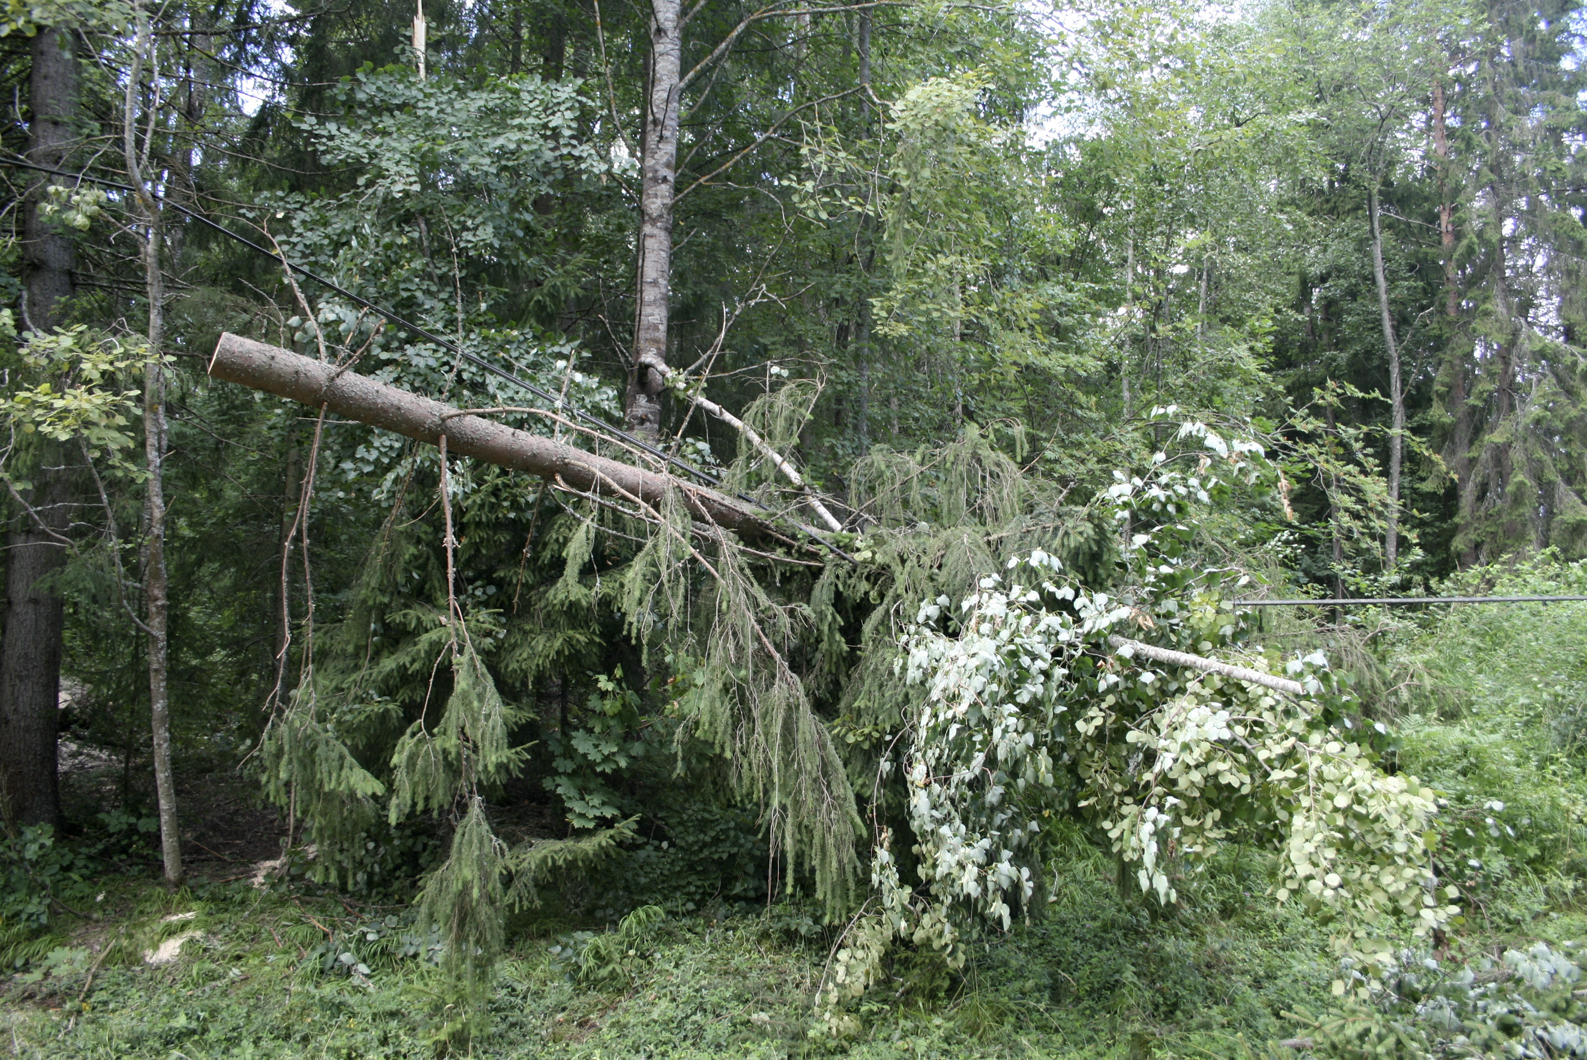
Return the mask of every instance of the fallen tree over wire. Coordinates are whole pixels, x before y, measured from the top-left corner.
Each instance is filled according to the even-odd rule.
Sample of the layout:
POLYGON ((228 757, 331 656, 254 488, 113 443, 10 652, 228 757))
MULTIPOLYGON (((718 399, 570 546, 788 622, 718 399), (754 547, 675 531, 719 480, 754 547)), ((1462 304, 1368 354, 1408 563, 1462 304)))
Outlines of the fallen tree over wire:
POLYGON ((678 490, 689 513, 701 522, 725 528, 749 539, 787 539, 762 516, 738 500, 663 473, 648 471, 484 418, 371 379, 348 369, 225 332, 220 338, 208 370, 211 377, 283 397, 435 446, 445 436, 448 452, 535 475, 570 491, 639 501, 654 508, 670 490, 678 490))
MULTIPOLYGON (((349 369, 227 333, 220 338, 208 374, 442 448, 440 496, 449 550, 452 539, 444 466, 450 457, 465 456, 542 478, 553 487, 613 508, 653 528, 624 568, 618 605, 636 638, 649 637, 655 614, 685 615, 696 573, 714 601, 699 608, 711 617, 708 634, 692 638, 687 621, 678 626, 699 663, 690 680, 689 726, 727 760, 732 781, 745 803, 767 807, 767 830, 789 864, 811 869, 818 898, 837 911, 847 907, 862 866, 856 849, 864 830, 841 758, 787 653, 809 633, 802 606, 773 596, 745 563, 749 555, 823 567, 807 558, 771 556, 747 543, 765 540, 792 546, 796 542, 753 508, 756 504, 492 421, 489 414, 532 413, 568 424, 555 408, 459 409, 356 374, 349 369)), ((496 748, 493 768, 511 771, 516 761, 505 741, 505 706, 469 640, 467 618, 449 596, 445 627, 453 632, 454 688, 436 728, 451 750, 435 745, 422 715, 390 761, 389 820, 467 802, 468 818, 456 829, 448 861, 428 878, 422 897, 454 952, 494 954, 500 944, 500 893, 481 904, 473 921, 451 923, 449 897, 466 880, 498 880, 506 866, 464 762, 488 764, 476 748, 496 748)), ((266 774, 279 779, 270 797, 285 806, 310 805, 322 860, 333 861, 338 842, 362 842, 353 819, 374 819, 387 784, 366 770, 317 714, 317 687, 305 676, 260 743, 266 774)), ((594 531, 576 533, 568 551, 570 570, 588 560, 594 531)), ((757 434, 751 443, 765 456, 769 446, 757 434)), ((472 967, 466 976, 477 984, 484 972, 472 967)))
MULTIPOLYGON (((1240 613, 1219 592, 1229 568, 1197 566, 1194 529, 1273 469, 1254 441, 1226 442, 1197 422, 1180 426, 1194 472, 1163 456, 1145 478, 1123 478, 1097 496, 1093 511, 1052 520, 1057 504, 973 429, 935 453, 934 480, 919 461, 878 446, 854 472, 850 502, 876 520, 854 562, 825 562, 797 597, 771 594, 721 529, 745 538, 782 536, 740 500, 487 420, 483 414, 554 409, 459 410, 286 350, 223 335, 209 373, 434 445, 538 477, 606 504, 618 498, 654 528, 622 576, 644 590, 623 605, 629 614, 709 615, 699 628, 672 625, 692 663, 679 712, 730 764, 738 797, 763 807, 773 847, 808 870, 828 915, 848 915, 865 872, 859 846, 871 846, 870 892, 821 984, 821 1006, 835 1034, 852 1022, 843 1007, 883 974, 886 950, 900 940, 962 965, 977 923, 1008 929, 1045 874, 1044 821, 1068 814, 1103 836, 1146 894, 1173 905, 1178 885, 1235 835, 1278 852, 1276 895, 1342 919, 1341 949, 1380 969, 1392 962, 1373 926, 1385 914, 1403 914, 1425 932, 1448 922, 1456 893, 1435 879, 1424 837, 1436 812, 1435 794, 1410 776, 1388 776, 1326 713, 1342 703, 1320 670, 1303 682, 1183 651, 1230 649, 1263 666, 1240 613), (903 798, 919 880, 901 879, 891 826, 878 815, 884 785, 903 798), (1110 553, 1074 536, 1070 524, 1137 528, 1110 553), (868 827, 849 773, 875 772, 868 827), (867 739, 845 763, 832 736, 845 726, 867 739), (839 609, 866 602, 857 647, 839 609), (691 605, 675 570, 713 586, 691 605), (1143 660, 1214 675, 1196 680, 1153 671, 1143 660), (720 547, 696 547, 689 520, 720 547)), ((454 686, 438 723, 415 720, 390 759, 389 820, 466 805, 446 862, 427 877, 419 904, 463 977, 478 987, 502 944, 506 885, 533 871, 534 848, 509 849, 492 833, 478 778, 494 783, 515 767, 506 706, 468 636, 466 617, 448 597, 454 686)), ((314 695, 298 696, 261 741, 261 760, 291 787, 290 806, 309 793, 319 830, 375 813, 386 786, 358 763, 316 711, 314 695)), ((445 471, 439 493, 451 542, 445 471)), ((615 849, 618 835, 586 837, 615 849)), ((1289 666, 1326 668, 1319 656, 1289 666)))

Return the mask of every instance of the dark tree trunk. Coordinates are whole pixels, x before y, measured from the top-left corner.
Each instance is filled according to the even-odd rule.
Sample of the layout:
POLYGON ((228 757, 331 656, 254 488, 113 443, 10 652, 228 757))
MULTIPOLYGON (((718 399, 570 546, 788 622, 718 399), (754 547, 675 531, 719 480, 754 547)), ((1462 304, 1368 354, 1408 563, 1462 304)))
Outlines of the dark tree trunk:
MULTIPOLYGON (((7 539, 3 643, 0 647, 0 813, 20 824, 55 823, 60 817, 57 766, 58 703, 64 607, 52 581, 67 556, 61 535, 68 525, 69 487, 59 444, 43 442, 35 449, 34 488, 27 500, 35 511, 19 515, 7 539)), ((69 34, 46 28, 31 40, 29 157, 38 164, 59 168, 70 154, 77 89, 76 68, 69 34)), ((58 324, 63 302, 73 294, 73 248, 68 238, 44 223, 37 210, 47 178, 37 181, 24 208, 24 328, 44 331, 58 324)))
MULTIPOLYGON (((29 158, 37 164, 60 169, 71 153, 73 140, 71 125, 76 110, 77 76, 70 35, 53 29, 41 30, 30 43, 32 65, 30 87, 29 158)), ((75 264, 72 243, 58 228, 52 227, 38 214, 37 204, 51 178, 42 176, 35 182, 24 217, 24 241, 25 327, 42 331, 56 325, 62 302, 74 294, 73 270, 75 264)))
POLYGON ((60 446, 40 445, 38 483, 29 499, 43 525, 24 512, 10 538, 7 561, 4 640, 0 655, 0 810, 16 824, 56 823, 60 816, 57 774, 58 703, 64 605, 52 582, 65 559, 64 542, 57 537, 67 526, 65 473, 47 467, 60 464, 60 446))

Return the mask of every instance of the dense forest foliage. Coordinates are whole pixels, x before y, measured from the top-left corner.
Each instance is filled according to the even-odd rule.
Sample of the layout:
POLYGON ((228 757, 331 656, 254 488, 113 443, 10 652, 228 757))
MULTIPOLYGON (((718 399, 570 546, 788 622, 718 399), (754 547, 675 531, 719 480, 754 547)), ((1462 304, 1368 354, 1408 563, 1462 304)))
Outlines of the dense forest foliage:
POLYGON ((187 0, 10 0, 0 28, 0 176, 11 189, 0 230, 5 592, 0 649, 0 949, 17 1055, 303 1055, 311 1039, 344 1056, 460 1054, 788 1055, 1587 1056, 1574 946, 1586 937, 1583 604, 1295 606, 1294 599, 1587 594, 1587 154, 1582 11, 1573 3, 1445 0, 1043 4, 925 0, 195 4, 187 0), (259 822, 267 853, 215 836, 242 815, 259 822), (254 977, 263 1031, 229 998, 254 977), (160 996, 179 980, 207 1009, 160 996))

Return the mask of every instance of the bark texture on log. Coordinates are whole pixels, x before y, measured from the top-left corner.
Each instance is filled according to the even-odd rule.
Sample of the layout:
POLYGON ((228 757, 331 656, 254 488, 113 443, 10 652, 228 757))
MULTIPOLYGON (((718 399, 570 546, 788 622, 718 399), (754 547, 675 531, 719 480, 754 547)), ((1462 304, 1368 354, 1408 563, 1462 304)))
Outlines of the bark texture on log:
POLYGON ((726 496, 517 429, 478 416, 463 414, 453 407, 282 349, 227 333, 222 335, 208 371, 212 377, 291 399, 430 444, 436 444, 444 431, 449 452, 535 475, 579 492, 630 494, 654 506, 673 490, 681 491, 684 504, 696 519, 732 530, 747 538, 780 537, 773 527, 747 507, 726 496))

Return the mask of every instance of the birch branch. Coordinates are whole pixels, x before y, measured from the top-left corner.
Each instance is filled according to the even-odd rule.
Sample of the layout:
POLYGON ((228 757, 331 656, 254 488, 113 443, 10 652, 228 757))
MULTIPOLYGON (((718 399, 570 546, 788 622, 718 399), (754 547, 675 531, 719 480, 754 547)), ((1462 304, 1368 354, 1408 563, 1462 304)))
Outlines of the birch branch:
POLYGON ((1298 682, 1252 669, 1224 663, 1193 654, 1158 647, 1112 634, 1107 641, 1116 649, 1125 650, 1163 664, 1180 666, 1218 674, 1262 686, 1300 698, 1305 695, 1304 686, 1298 682))

